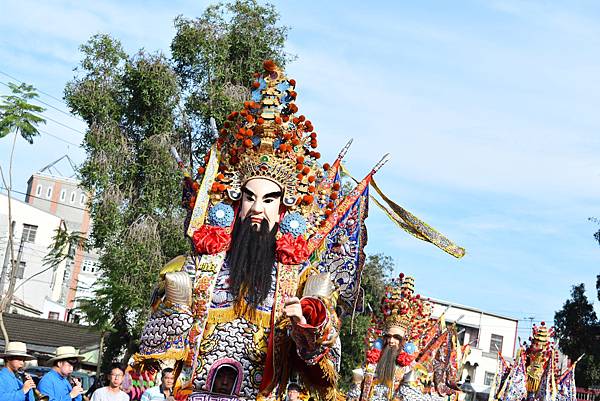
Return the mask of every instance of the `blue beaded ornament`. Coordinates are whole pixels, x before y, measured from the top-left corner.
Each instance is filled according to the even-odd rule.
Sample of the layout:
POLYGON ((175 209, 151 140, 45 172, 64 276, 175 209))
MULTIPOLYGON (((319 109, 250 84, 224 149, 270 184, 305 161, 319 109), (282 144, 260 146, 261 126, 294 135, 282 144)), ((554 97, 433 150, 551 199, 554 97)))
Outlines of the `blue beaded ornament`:
POLYGON ((411 355, 415 352, 416 352, 417 347, 416 346, 413 342, 406 342, 404 345, 403 349, 406 353, 411 355))
POLYGON ((225 228, 230 226, 233 222, 234 218, 234 212, 233 208, 229 205, 224 203, 219 203, 209 209, 207 221, 209 225, 221 227, 225 228))
POLYGON ((287 213, 281 221, 280 224, 280 230, 283 234, 290 233, 295 237, 304 234, 307 228, 306 220, 300 213, 296 212, 287 213))

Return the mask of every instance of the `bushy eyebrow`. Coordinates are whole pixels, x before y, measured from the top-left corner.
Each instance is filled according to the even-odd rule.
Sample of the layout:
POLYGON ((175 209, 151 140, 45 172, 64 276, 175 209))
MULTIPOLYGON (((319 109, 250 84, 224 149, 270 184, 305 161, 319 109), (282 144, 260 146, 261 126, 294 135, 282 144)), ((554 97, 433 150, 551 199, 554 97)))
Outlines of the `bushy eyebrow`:
POLYGON ((243 192, 247 195, 253 197, 255 197, 255 194, 251 191, 245 187, 243 187, 242 189, 242 193, 243 192))
POLYGON ((263 199, 270 198, 280 198, 282 196, 282 192, 280 191, 275 191, 277 192, 273 192, 266 194, 263 198, 263 199))
MULTIPOLYGON (((274 192, 268 193, 262 197, 264 198, 262 199, 273 198, 279 198, 282 196, 282 192, 280 191, 276 191, 274 192)), ((250 190, 244 187, 242 190, 245 194, 251 197, 256 197, 256 195, 250 190)))

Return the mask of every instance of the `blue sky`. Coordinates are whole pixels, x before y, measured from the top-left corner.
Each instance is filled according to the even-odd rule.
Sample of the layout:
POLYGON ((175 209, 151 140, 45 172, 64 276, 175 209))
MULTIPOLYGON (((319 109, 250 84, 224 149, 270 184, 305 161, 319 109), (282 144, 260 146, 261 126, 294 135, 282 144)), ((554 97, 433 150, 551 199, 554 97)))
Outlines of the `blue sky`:
MULTIPOLYGON (((515 317, 550 321, 569 295, 570 286, 583 281, 598 310, 594 284, 600 269, 600 249, 591 236, 597 227, 586 218, 599 215, 600 141, 600 5, 593 1, 554 2, 542 1, 475 1, 436 1, 405 2, 313 1, 276 3, 283 24, 291 27, 286 49, 299 58, 288 66, 288 75, 297 80, 299 111, 310 118, 320 135, 320 152, 331 161, 349 137, 355 138, 346 164, 355 175, 363 175, 387 151, 393 159, 376 176, 382 188, 393 199, 467 249, 468 255, 460 261, 395 229, 372 204, 367 252, 382 252, 393 257, 399 270, 415 276, 420 293, 515 317)), ((0 5, 0 71, 28 82, 59 99, 79 60, 78 46, 95 33, 106 32, 121 40, 127 50, 169 51, 174 16, 198 17, 208 2, 200 1, 3 1, 0 5)), ((85 157, 80 148, 44 134, 32 147, 20 141, 16 148, 15 187, 24 192, 29 174, 67 153, 78 163, 85 157)), ((72 128, 66 128, 50 120, 43 130, 74 144, 81 143, 83 122, 50 108, 45 115, 72 128)), ((43 94, 40 99, 64 111, 65 105, 43 94)), ((9 146, 4 139, 0 144, 3 166, 8 156, 9 146)), ((10 79, 0 73, 1 83, 10 79)))

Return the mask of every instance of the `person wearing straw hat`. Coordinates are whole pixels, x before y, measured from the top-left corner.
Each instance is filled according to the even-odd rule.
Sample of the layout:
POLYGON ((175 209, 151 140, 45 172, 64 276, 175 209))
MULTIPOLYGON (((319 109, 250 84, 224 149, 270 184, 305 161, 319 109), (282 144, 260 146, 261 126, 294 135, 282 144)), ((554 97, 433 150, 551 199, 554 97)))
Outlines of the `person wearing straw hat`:
POLYGON ((35 401, 31 389, 35 388, 35 384, 31 378, 23 382, 17 375, 23 368, 26 360, 32 360, 36 358, 27 353, 26 343, 21 342, 8 342, 4 353, 0 354, 0 357, 4 359, 5 367, 0 372, 0 401, 35 401))
POLYGON ((51 401, 81 401, 84 391, 80 382, 73 387, 67 378, 85 357, 79 354, 78 350, 71 346, 61 346, 56 349, 55 355, 47 362, 52 364, 52 368, 40 381, 37 388, 44 394, 48 395, 51 401))

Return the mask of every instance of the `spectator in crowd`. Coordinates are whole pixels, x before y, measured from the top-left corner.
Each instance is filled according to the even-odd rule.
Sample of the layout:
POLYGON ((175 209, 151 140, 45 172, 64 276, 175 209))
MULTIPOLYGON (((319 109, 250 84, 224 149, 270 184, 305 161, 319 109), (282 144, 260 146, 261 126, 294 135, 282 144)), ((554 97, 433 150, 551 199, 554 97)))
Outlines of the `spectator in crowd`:
POLYGON ((125 372, 124 368, 121 364, 113 363, 107 376, 108 385, 99 388, 92 394, 91 401, 128 401, 129 397, 121 388, 125 372))
POLYGON ((43 394, 48 395, 51 401, 82 401, 82 395, 84 391, 80 382, 74 378, 75 385, 73 386, 68 379, 72 373, 79 365, 80 361, 84 359, 83 355, 79 355, 78 350, 71 346, 63 346, 56 349, 55 356, 48 361, 52 365, 52 369, 42 377, 39 383, 38 388, 43 394))
POLYGON ((161 385, 149 388, 143 393, 141 397, 141 401, 162 401, 160 400, 174 401, 173 390, 175 380, 174 376, 174 372, 172 368, 164 368, 161 373, 161 385))
POLYGON ((0 357, 4 359, 5 367, 0 372, 0 401, 34 401, 34 397, 31 389, 36 387, 33 381, 30 377, 23 382, 19 376, 24 366, 26 360, 36 359, 27 353, 26 344, 21 342, 8 342, 4 353, 0 354, 0 357))
POLYGON ((287 401, 298 401, 299 399, 300 392, 301 388, 297 383, 290 383, 287 388, 287 401))

